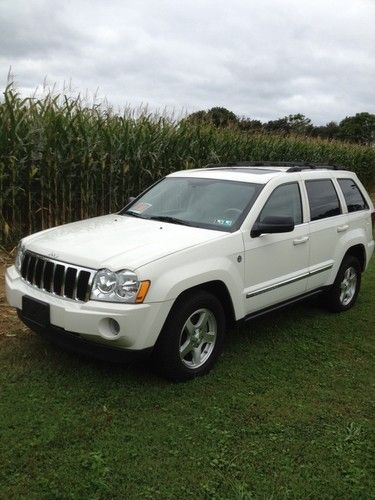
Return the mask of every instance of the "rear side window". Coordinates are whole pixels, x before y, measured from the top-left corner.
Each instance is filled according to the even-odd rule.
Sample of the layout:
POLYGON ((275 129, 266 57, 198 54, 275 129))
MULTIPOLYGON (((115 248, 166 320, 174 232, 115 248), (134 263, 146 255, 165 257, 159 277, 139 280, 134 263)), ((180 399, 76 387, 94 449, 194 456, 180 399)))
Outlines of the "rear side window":
POLYGON ((319 180, 310 180, 305 182, 309 200, 311 220, 312 221, 334 216, 341 214, 341 210, 339 200, 334 186, 331 180, 327 179, 321 179, 319 180))
POLYGON ((338 181, 344 196, 348 210, 348 212, 353 212, 367 209, 369 208, 360 190, 356 184, 352 179, 338 179, 338 181))
POLYGON ((260 213, 259 220, 261 222, 266 218, 270 216, 277 216, 292 217, 295 225, 302 224, 302 207, 299 187, 297 183, 289 183, 277 187, 270 196, 260 213))

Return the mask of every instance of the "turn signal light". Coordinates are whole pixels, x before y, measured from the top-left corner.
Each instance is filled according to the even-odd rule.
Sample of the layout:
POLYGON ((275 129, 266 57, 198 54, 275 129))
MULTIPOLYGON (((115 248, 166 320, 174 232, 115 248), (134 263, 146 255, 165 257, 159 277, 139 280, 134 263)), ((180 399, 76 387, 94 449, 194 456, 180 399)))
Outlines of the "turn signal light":
POLYGON ((151 282, 148 280, 144 280, 146 281, 141 281, 137 294, 135 301, 135 303, 143 303, 149 289, 151 282))

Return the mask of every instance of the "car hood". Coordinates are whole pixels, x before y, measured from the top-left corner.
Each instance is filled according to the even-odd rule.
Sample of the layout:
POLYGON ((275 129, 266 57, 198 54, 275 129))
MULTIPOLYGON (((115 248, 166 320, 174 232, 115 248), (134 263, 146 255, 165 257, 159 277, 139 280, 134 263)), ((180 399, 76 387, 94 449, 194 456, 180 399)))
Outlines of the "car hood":
POLYGON ((36 253, 69 263, 96 269, 107 268, 115 271, 125 268, 133 270, 141 266, 173 253, 222 237, 224 233, 217 231, 131 217, 111 214, 68 224, 36 233, 24 239, 26 248, 36 253))

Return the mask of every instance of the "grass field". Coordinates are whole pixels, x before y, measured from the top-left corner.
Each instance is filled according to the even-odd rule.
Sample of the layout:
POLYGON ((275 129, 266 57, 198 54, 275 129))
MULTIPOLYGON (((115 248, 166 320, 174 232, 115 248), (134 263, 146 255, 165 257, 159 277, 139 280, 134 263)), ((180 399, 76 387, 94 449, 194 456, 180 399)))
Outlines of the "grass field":
POLYGON ((327 314, 315 300, 295 306, 254 321, 228 335, 227 347, 217 367, 209 376, 184 384, 174 385, 157 378, 143 365, 117 366, 95 362, 62 352, 45 343, 22 326, 5 304, 3 287, 0 282, 0 498, 242 498, 374 498, 374 401, 375 259, 363 280, 363 288, 355 309, 340 315, 327 314))

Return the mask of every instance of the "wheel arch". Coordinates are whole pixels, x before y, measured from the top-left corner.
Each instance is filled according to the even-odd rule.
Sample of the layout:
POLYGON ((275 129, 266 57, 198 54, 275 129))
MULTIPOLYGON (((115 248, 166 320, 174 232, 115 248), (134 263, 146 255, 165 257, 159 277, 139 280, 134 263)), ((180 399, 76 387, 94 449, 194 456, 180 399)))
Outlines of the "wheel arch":
POLYGON ((225 315, 226 321, 226 326, 230 328, 235 324, 236 320, 234 307, 230 293, 226 285, 223 281, 219 280, 213 280, 198 284, 187 289, 182 292, 177 296, 171 309, 171 312, 175 305, 184 300, 185 296, 192 294, 196 291, 202 290, 212 294, 220 301, 223 307, 225 315))
POLYGON ((359 262, 361 267, 361 271, 362 273, 365 269, 366 265, 366 252, 365 248, 363 244, 358 244, 351 246, 346 252, 343 258, 343 259, 348 256, 352 256, 358 259, 359 262))

